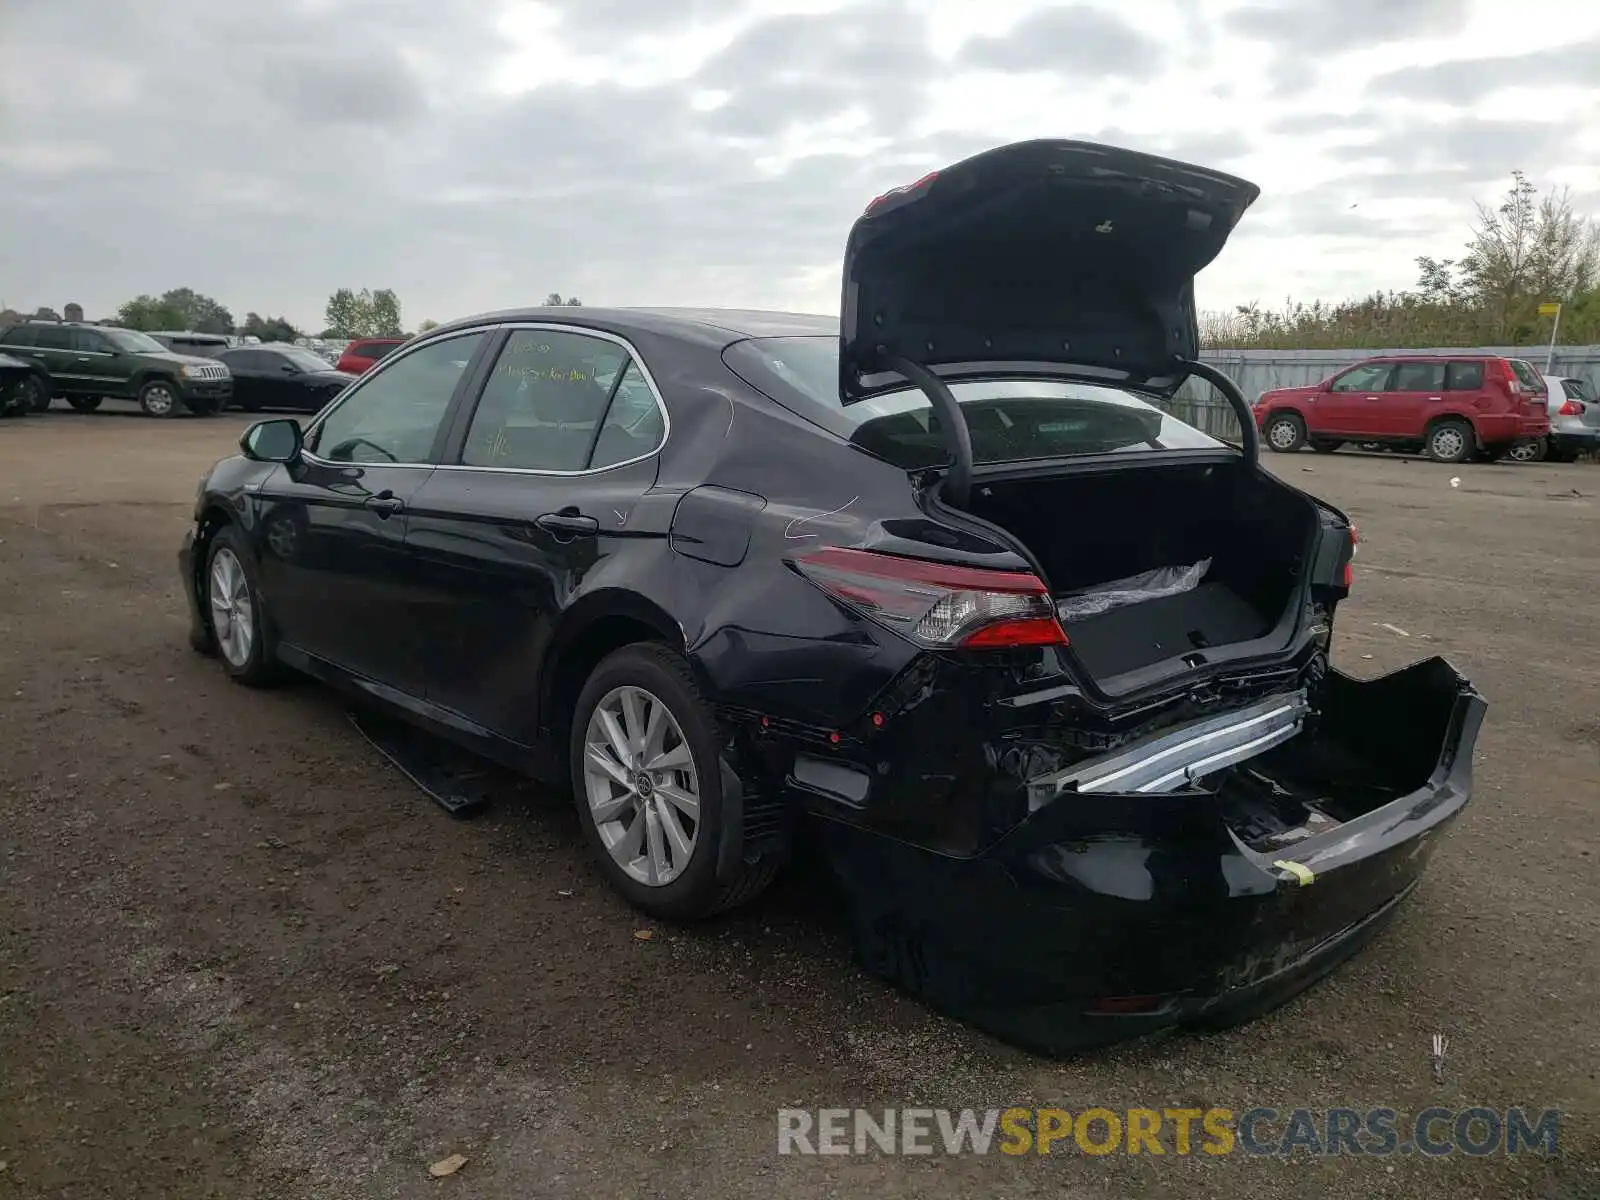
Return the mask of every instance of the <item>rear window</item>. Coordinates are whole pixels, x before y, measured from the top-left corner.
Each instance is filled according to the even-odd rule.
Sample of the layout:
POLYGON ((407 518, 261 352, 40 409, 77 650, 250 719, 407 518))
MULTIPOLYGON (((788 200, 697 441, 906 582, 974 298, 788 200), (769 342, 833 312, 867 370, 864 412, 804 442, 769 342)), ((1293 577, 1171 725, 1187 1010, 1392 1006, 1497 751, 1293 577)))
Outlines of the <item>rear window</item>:
POLYGON ((397 349, 401 343, 366 343, 352 346, 349 352, 359 357, 375 360, 382 359, 397 349))
POLYGON ((1484 365, 1482 361, 1451 361, 1446 368, 1445 389, 1452 391, 1474 391, 1482 389, 1484 380, 1484 365))
MULTIPOLYGON (((953 384, 951 389, 962 409, 971 435, 975 463, 996 463, 1112 453, 1223 448, 1225 444, 1129 392, 1115 388, 1050 380, 996 379, 953 384)), ((940 465, 948 460, 932 405, 922 392, 912 387, 846 406, 839 399, 839 345, 836 336, 796 336, 752 339, 731 345, 724 353, 725 362, 743 381, 790 409, 893 464, 910 469, 940 465)))
POLYGON ((1562 381, 1563 389, 1568 395, 1585 403, 1594 403, 1594 396, 1587 383, 1581 379, 1568 379, 1562 381))
POLYGON ((1547 390, 1542 377, 1531 365, 1521 360, 1507 360, 1520 383, 1528 390, 1534 392, 1543 392, 1547 390))

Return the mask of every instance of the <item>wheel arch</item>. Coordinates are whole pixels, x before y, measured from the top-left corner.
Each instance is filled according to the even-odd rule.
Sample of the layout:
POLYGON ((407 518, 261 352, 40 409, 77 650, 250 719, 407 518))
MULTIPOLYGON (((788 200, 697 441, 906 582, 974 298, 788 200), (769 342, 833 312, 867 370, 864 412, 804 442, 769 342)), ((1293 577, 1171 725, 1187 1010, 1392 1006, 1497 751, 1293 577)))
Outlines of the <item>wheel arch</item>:
POLYGON ((1477 424, 1470 412, 1457 409, 1450 409, 1432 414, 1424 425, 1422 436, 1425 442, 1439 425, 1445 422, 1466 424, 1470 428, 1475 443, 1480 447, 1484 444, 1477 424))
POLYGON ((557 754, 564 755, 570 717, 583 686, 596 666, 608 655, 625 646, 643 642, 662 643, 683 654, 687 643, 682 627, 658 603, 634 591, 610 587, 582 597, 568 610, 547 647, 539 673, 538 722, 557 754))

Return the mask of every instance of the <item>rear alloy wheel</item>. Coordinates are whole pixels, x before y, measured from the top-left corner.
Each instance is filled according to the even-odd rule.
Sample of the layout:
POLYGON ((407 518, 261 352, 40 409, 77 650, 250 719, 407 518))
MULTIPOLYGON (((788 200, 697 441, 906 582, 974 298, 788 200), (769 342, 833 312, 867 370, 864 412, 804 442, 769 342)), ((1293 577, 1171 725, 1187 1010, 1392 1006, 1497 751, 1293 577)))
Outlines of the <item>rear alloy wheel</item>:
POLYGON ((1534 463, 1543 461, 1546 456, 1546 446, 1542 439, 1519 442, 1510 447, 1506 456, 1517 463, 1534 463))
POLYGON ((1291 413, 1282 413, 1271 417, 1265 428, 1266 440, 1271 449, 1277 452, 1287 453, 1299 450, 1306 442, 1307 433, 1304 421, 1298 415, 1291 413))
POLYGON ((1460 463, 1469 458, 1475 449, 1475 441, 1472 428, 1467 422, 1456 420, 1447 420, 1439 423, 1430 430, 1426 443, 1426 453, 1430 459, 1443 463, 1460 463))
POLYGON ((593 671, 575 707, 570 748, 573 785, 585 834, 609 883, 635 907, 660 918, 689 921, 749 900, 770 881, 777 864, 766 860, 751 864, 736 854, 732 878, 718 878, 718 858, 724 827, 721 756, 714 715, 700 694, 683 658, 660 644, 635 644, 612 653, 593 671))
POLYGON ((177 412, 179 405, 176 387, 168 380, 153 380, 143 385, 138 394, 138 402, 142 411, 148 416, 157 417, 171 417, 177 412))
POLYGON ((92 412, 98 409, 102 402, 102 397, 97 395, 91 396, 85 395, 68 396, 68 403, 76 411, 85 413, 92 412))

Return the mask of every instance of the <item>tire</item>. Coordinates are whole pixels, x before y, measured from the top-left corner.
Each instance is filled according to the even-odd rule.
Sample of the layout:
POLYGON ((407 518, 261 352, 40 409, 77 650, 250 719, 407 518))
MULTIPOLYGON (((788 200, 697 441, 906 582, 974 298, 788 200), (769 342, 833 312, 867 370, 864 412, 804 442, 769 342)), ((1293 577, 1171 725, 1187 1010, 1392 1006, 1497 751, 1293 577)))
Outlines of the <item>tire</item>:
POLYGON ((279 680, 283 673, 276 659, 271 624, 259 589, 257 568, 244 535, 230 524, 217 532, 206 545, 205 569, 199 581, 203 591, 200 598, 202 618, 207 622, 218 657, 229 677, 246 686, 263 686, 279 680), (247 646, 240 647, 234 636, 247 631, 247 646), (219 627, 219 619, 226 615, 230 627, 219 627), (248 622, 246 630, 241 630, 239 619, 242 614, 248 622))
POLYGON ((777 860, 769 858, 748 864, 740 854, 732 878, 718 879, 717 869, 724 824, 721 741, 713 711, 700 694, 685 660, 666 646, 640 642, 612 652, 593 670, 575 705, 569 748, 571 778, 581 826, 603 874, 620 895, 637 909, 663 919, 690 922, 754 899, 776 874, 777 860), (661 757, 674 764, 662 773, 630 770, 599 712, 603 708, 620 730, 630 764, 644 732, 629 726, 648 723, 653 702, 660 705, 668 724, 660 728, 661 757), (652 860, 649 829, 652 824, 667 871, 659 871, 652 860), (668 785, 676 797, 695 797, 695 820, 684 805, 663 798, 668 785), (591 745, 612 764, 607 771, 594 769, 588 752, 591 745), (597 806, 608 815, 597 821, 597 806))
POLYGON ((19 412, 24 414, 45 412, 51 406, 52 390, 48 380, 36 375, 31 375, 17 383, 16 401, 19 412))
POLYGON ((1535 440, 1516 443, 1507 450, 1506 456, 1516 463, 1536 463, 1544 460, 1547 456, 1547 445, 1543 438, 1535 440))
POLYGON ((1567 464, 1577 462, 1580 453, 1575 450, 1560 450, 1546 449, 1545 460, 1552 463, 1567 464))
POLYGON ((92 412, 99 408, 102 402, 102 396, 75 395, 67 397, 69 405, 75 410, 84 413, 92 412))
POLYGON ((1475 453, 1476 441, 1472 427, 1468 422, 1458 419, 1446 419, 1438 422, 1429 429, 1425 444, 1426 455, 1433 461, 1444 463, 1460 463, 1468 460, 1475 453))
POLYGON ((1333 453, 1340 449, 1344 443, 1342 440, 1311 439, 1310 445, 1314 452, 1325 454, 1333 453))
POLYGON ((141 409, 147 416, 165 418, 175 416, 182 407, 179 389, 175 383, 167 379, 159 378, 147 381, 140 387, 137 398, 141 409))
POLYGON ((1307 431, 1303 419, 1297 414, 1289 412, 1275 414, 1269 418, 1263 430, 1264 438, 1269 448, 1276 452, 1287 453, 1298 451, 1307 441, 1307 431))

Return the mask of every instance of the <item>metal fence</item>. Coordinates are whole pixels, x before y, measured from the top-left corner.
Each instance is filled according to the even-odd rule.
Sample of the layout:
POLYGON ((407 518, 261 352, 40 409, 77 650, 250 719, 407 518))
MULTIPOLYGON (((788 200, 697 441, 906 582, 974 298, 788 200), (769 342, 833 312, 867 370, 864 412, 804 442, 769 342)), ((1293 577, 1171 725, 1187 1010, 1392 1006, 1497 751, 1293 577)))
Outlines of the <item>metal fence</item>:
MULTIPOLYGON (((1485 354, 1524 359, 1543 372, 1548 350, 1545 346, 1529 348, 1494 347, 1398 349, 1296 350, 1215 350, 1202 352, 1201 359, 1228 375, 1251 402, 1266 389, 1310 385, 1327 378, 1342 368, 1370 357, 1405 354, 1434 355, 1485 354)), ((1222 397, 1209 384, 1192 378, 1166 406, 1177 417, 1211 434, 1236 438, 1239 421, 1222 397)), ((1548 374, 1586 379, 1592 392, 1600 388, 1600 346, 1557 346, 1548 374)))

